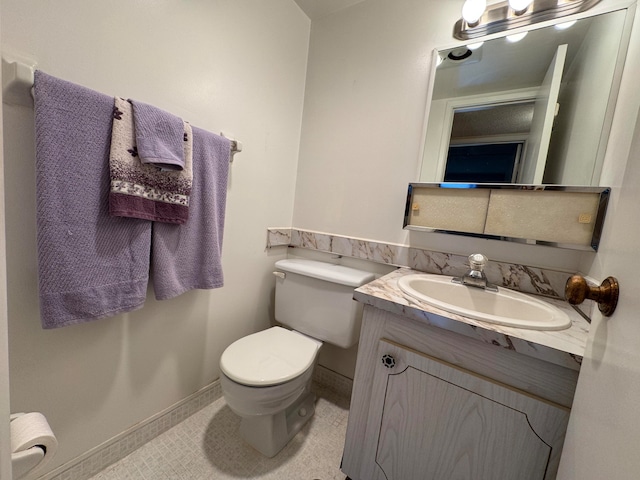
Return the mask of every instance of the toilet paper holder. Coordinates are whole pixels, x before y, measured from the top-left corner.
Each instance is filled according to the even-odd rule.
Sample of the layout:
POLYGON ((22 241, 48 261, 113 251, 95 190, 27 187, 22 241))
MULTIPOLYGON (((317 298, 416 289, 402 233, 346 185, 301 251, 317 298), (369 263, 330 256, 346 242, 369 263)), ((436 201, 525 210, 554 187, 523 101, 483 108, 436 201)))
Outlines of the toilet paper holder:
MULTIPOLYGON (((43 445, 35 445, 27 449, 20 451, 11 453, 12 474, 13 480, 17 480, 25 477, 30 472, 43 463, 46 452, 46 447, 43 445)), ((10 414, 10 421, 12 421, 26 414, 23 413, 10 414)))
POLYGON ((11 454, 11 460, 13 476, 14 480, 22 479, 28 473, 34 469, 43 461, 45 454, 44 449, 38 446, 35 446, 24 451, 11 454))

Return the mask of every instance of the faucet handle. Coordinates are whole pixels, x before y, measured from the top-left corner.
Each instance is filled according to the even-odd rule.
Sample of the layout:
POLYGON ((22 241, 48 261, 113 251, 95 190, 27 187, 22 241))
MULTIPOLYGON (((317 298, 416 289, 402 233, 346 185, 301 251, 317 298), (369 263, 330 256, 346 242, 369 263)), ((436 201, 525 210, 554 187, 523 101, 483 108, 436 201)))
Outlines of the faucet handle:
POLYGON ((474 253, 476 254, 472 254, 468 257, 470 268, 473 270, 483 271, 484 267, 488 264, 488 259, 485 255, 478 253, 474 253))

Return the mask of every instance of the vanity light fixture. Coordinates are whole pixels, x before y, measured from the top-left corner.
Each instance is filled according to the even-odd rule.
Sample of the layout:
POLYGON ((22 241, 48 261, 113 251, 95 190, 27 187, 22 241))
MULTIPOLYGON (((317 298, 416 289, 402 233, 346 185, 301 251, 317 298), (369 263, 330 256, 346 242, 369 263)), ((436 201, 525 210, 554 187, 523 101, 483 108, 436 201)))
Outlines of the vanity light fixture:
POLYGON ((465 0, 462 11, 462 18, 458 20, 454 26, 454 37, 461 40, 468 40, 499 32, 531 25, 539 22, 553 20, 588 10, 601 1, 599 0, 509 0, 486 6, 486 0, 465 0))
POLYGON ((472 25, 477 25, 485 11, 487 6, 486 4, 486 0, 466 0, 462 8, 462 17, 467 24, 472 25))
POLYGON ((448 53, 447 58, 454 61, 460 61, 464 60, 468 58, 472 55, 472 50, 467 47, 463 47, 454 49, 448 53))
POLYGON ((533 2, 533 0, 508 0, 508 4, 513 10, 516 15, 521 15, 525 13, 529 7, 533 2))

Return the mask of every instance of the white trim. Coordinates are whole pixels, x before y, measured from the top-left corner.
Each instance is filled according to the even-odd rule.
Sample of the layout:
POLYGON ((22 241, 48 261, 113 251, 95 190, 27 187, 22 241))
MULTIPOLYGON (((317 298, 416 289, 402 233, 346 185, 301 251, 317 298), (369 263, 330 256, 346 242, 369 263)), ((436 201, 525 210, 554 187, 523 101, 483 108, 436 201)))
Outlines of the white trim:
MULTIPOLYGON (((0 110, 0 194, 0 247, 0 252, 4 252, 0 257, 0 478, 5 479, 12 478, 10 440, 10 403, 9 380, 8 335, 7 290, 6 265, 6 246, 5 227, 4 180, 3 134, 2 114, 0 110)), ((2 91, 0 91, 0 105, 2 100, 2 91)), ((0 77, 2 72, 0 67, 0 77)))
POLYGON ((423 167, 426 145, 427 134, 429 123, 429 119, 432 101, 433 101, 433 93, 435 86, 435 78, 437 70, 438 60, 439 52, 438 54, 438 49, 433 49, 431 56, 431 66, 427 86, 427 90, 425 112, 423 121, 421 142, 419 154, 418 170, 416 178, 421 178, 423 167))
MULTIPOLYGON (((447 99, 442 124, 443 125, 438 152, 435 176, 435 181, 442 181, 444 176, 453 121, 455 110, 463 108, 497 105, 530 101, 535 101, 538 90, 537 88, 526 88, 522 89, 517 89, 504 92, 488 94, 473 95, 462 97, 458 97, 447 99)), ((421 164, 425 161, 423 156, 421 164)), ((426 130, 424 139, 426 142, 426 130)))

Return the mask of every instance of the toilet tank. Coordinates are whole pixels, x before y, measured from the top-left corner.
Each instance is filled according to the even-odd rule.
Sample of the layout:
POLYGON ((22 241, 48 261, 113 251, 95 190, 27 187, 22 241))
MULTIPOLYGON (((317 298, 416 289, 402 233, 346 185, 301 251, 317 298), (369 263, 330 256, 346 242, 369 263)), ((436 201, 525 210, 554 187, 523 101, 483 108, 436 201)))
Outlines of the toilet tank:
POLYGON ((353 292, 355 288, 371 281, 375 278, 372 273, 339 265, 304 259, 287 259, 276 262, 275 269, 285 275, 276 275, 275 311, 276 321, 297 331, 343 348, 348 348, 358 343, 362 313, 362 305, 353 299, 353 292))

